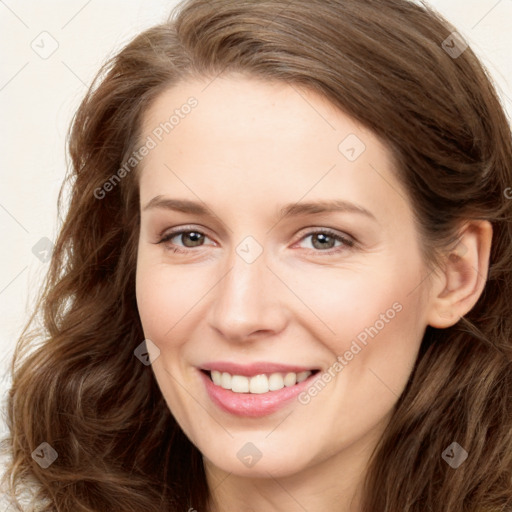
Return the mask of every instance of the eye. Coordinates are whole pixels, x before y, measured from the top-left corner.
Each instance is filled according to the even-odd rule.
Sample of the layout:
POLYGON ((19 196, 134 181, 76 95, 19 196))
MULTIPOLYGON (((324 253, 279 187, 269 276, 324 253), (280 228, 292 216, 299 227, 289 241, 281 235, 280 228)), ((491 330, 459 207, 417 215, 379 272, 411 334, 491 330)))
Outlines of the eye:
POLYGON ((356 243, 351 237, 343 235, 330 229, 322 228, 308 233, 300 239, 302 241, 311 238, 310 248, 311 246, 313 248, 313 252, 317 253, 319 252, 327 254, 337 253, 355 247, 356 243))
MULTIPOLYGON (((311 251, 316 254, 320 253, 327 254, 338 253, 355 247, 356 243, 352 238, 327 228, 310 231, 299 240, 302 241, 311 238, 311 251)), ((160 239, 156 244, 166 244, 171 251, 175 253, 186 253, 195 247, 205 246, 204 242, 207 237, 202 231, 190 228, 181 228, 181 229, 169 232, 160 239), (177 244, 173 239, 181 241, 181 245, 177 244), (184 246, 184 249, 179 248, 184 246)))
POLYGON ((166 243, 169 247, 169 249, 176 253, 187 253, 189 249, 201 246, 207 236, 199 230, 182 228, 182 229, 170 232, 163 236, 157 243, 158 244, 166 243), (185 248, 181 250, 177 244, 171 241, 174 239, 180 240, 185 248))

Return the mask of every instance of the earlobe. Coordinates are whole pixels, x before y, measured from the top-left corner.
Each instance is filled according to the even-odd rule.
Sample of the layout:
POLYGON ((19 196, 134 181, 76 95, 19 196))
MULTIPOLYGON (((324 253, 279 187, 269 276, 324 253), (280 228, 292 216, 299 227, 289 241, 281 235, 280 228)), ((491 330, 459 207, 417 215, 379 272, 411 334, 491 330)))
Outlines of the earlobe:
POLYGON ((492 225, 487 221, 474 220, 466 223, 460 233, 459 242, 456 247, 449 251, 436 281, 437 286, 432 287, 431 304, 427 320, 429 325, 436 328, 447 328, 457 323, 459 319, 471 310, 478 300, 484 289, 488 274, 492 233, 492 225))

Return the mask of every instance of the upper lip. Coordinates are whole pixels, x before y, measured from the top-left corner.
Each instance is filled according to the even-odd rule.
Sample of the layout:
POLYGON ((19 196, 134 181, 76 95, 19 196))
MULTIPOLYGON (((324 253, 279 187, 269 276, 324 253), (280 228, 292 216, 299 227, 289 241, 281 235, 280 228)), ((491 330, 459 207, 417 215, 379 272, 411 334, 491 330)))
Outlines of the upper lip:
POLYGON ((253 376, 261 374, 284 373, 299 373, 305 371, 311 371, 317 368, 294 365, 283 364, 270 362, 256 362, 244 365, 236 363, 224 361, 219 361, 217 362, 211 362, 200 365, 201 370, 211 371, 214 370, 221 372, 226 372, 232 375, 253 376))

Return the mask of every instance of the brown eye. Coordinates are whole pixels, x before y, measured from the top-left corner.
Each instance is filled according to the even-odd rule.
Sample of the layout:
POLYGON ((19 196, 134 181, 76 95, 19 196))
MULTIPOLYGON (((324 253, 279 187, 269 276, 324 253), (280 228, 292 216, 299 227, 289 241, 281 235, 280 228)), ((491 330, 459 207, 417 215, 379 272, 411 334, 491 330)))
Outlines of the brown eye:
POLYGON ((300 240, 302 241, 310 238, 311 240, 310 246, 315 253, 324 253, 329 254, 336 253, 355 247, 355 241, 347 236, 344 236, 336 232, 326 229, 322 229, 307 234, 300 240))
POLYGON ((195 247, 201 245, 204 240, 204 234, 194 231, 184 231, 174 235, 171 239, 178 236, 181 241, 185 247, 195 247))
POLYGON ((187 252, 187 249, 192 249, 204 245, 205 238, 209 238, 205 234, 199 231, 190 229, 183 229, 171 232, 162 237, 156 244, 163 244, 168 245, 171 250, 176 253, 187 252))
POLYGON ((312 235, 312 245, 317 249, 329 249, 335 246, 336 239, 328 234, 322 233, 316 233, 312 235))

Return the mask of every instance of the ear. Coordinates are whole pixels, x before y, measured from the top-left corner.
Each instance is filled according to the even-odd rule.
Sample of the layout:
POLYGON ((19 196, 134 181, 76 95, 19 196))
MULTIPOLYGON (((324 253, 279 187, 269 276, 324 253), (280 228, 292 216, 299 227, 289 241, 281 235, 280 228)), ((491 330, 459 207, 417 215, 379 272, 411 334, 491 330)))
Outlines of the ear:
POLYGON ((471 310, 478 300, 485 286, 489 267, 490 252, 492 236, 492 226, 489 221, 473 220, 465 224, 459 235, 459 241, 455 248, 448 252, 440 270, 435 279, 431 291, 431 305, 428 312, 427 319, 428 325, 437 328, 447 328, 457 323, 459 319, 471 310))

